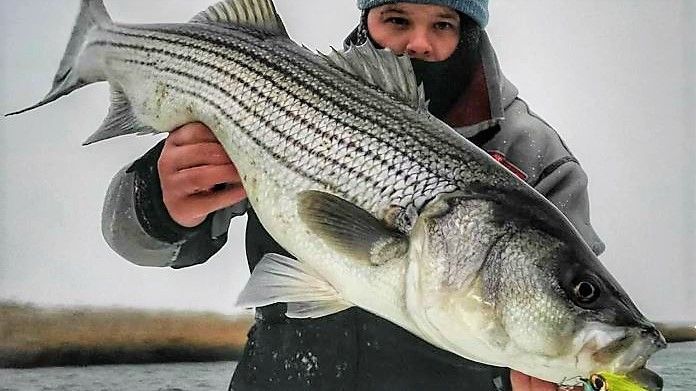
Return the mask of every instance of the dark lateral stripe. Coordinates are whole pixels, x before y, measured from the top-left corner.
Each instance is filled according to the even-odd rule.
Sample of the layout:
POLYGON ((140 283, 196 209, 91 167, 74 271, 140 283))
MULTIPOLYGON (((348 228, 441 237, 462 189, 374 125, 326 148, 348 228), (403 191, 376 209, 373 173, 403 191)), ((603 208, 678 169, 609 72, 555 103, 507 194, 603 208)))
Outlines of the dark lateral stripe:
MULTIPOLYGON (((289 119, 320 137, 326 139, 335 140, 346 149, 351 149, 374 161, 378 162, 384 167, 393 169, 393 164, 377 153, 364 148, 349 139, 339 138, 339 134, 330 132, 316 126, 282 105, 274 103, 270 97, 266 96, 257 88, 236 75, 222 72, 221 68, 217 70, 249 89, 253 93, 263 97, 265 101, 276 107, 289 119)), ((196 75, 168 66, 159 66, 159 62, 151 61, 142 61, 123 58, 123 62, 149 67, 161 72, 167 72, 184 78, 193 80, 229 97, 246 111, 256 115, 256 111, 234 96, 229 95, 226 90, 196 75)), ((340 168, 359 179, 364 178, 374 186, 379 188, 381 183, 365 176, 360 172, 335 159, 329 154, 303 147, 300 141, 281 132, 268 121, 257 115, 253 116, 272 130, 281 139, 290 140, 291 144, 304 151, 315 156, 320 156, 340 168)), ((103 41, 95 41, 91 44, 98 46, 109 46, 138 50, 145 50, 143 46, 103 41)), ((150 51, 162 54, 163 49, 155 48, 149 48, 150 51)), ((259 142, 258 144, 266 150, 271 147, 259 142)), ((233 117, 224 114, 228 119, 233 117)), ((205 102, 212 102, 210 99, 205 102)))
MULTIPOLYGON (((93 44, 101 46, 110 46, 138 50, 145 52, 155 52, 166 56, 193 63, 198 66, 202 66, 245 84, 244 80, 214 64, 197 62, 195 58, 160 48, 153 48, 142 45, 119 43, 107 41, 94 41, 93 44)), ((314 105, 306 99, 290 90, 283 88, 283 85, 274 83, 276 87, 303 104, 317 111, 326 117, 357 133, 368 133, 363 129, 359 128, 342 118, 334 115, 321 108, 314 105)), ((437 172, 429 167, 419 162, 416 162, 409 158, 411 154, 402 149, 396 148, 393 143, 383 137, 379 134, 369 134, 374 138, 381 143, 391 149, 402 154, 406 160, 417 166, 418 170, 427 172, 434 177, 440 177, 437 172)), ((360 147, 350 140, 341 140, 344 145, 358 150, 372 159, 378 161, 385 167, 394 167, 391 163, 385 160, 382 156, 360 147)), ((273 82, 273 80, 267 78, 262 74, 229 56, 228 60, 265 80, 273 82)), ((191 47, 188 43, 177 43, 177 45, 191 47)), ((215 86, 217 90, 227 95, 227 92, 215 86)), ((324 132, 316 127, 312 127, 315 132, 324 132)), ((138 38, 144 38, 146 37, 136 36, 138 38)), ((288 115, 292 114, 285 110, 288 115)), ((193 47, 200 50, 205 49, 193 47)), ((193 74, 189 77, 193 78, 193 74)))
MULTIPOLYGON (((235 33, 238 27, 227 29, 217 26, 205 24, 200 24, 194 29, 183 27, 174 30, 170 30, 162 28, 152 28, 148 26, 128 26, 134 30, 145 32, 155 32, 176 38, 181 37, 185 37, 193 40, 217 45, 240 52, 270 68, 282 73, 287 73, 290 68, 278 67, 279 63, 267 60, 247 50, 242 46, 236 45, 234 41, 222 38, 219 34, 226 34, 225 37, 230 37, 230 32, 235 33), (205 35, 195 31, 196 30, 204 30, 211 35, 205 35)), ((317 72, 311 68, 304 67, 304 71, 308 72, 317 80, 321 80, 325 86, 335 90, 339 90, 357 100, 364 105, 371 105, 371 108, 382 111, 384 108, 368 100, 362 100, 364 96, 355 92, 333 78, 322 72, 317 72)), ((308 60, 304 57, 294 52, 292 56, 278 48, 272 48, 272 53, 277 56, 281 56, 287 61, 296 63, 301 60, 308 60)), ((259 47, 260 40, 251 40, 246 38, 246 29, 240 34, 233 34, 235 40, 240 41, 249 46, 259 47)), ((310 84, 304 85, 307 90, 312 90, 313 86, 310 84)), ((313 90, 317 95, 321 93, 319 88, 313 90)), ((181 41, 174 40, 167 42, 174 43, 180 43, 181 41)), ((224 57, 225 57, 225 52, 217 52, 224 57)))
MULTIPOLYGON (((278 89, 321 114, 346 128, 369 136, 385 145, 408 161, 413 163, 417 170, 428 173, 429 177, 449 178, 449 180, 456 180, 456 170, 460 165, 462 152, 458 146, 453 146, 451 138, 440 137, 431 141, 439 142, 445 146, 436 145, 439 156, 431 156, 430 165, 427 160, 415 161, 411 158, 418 148, 424 148, 423 140, 405 132, 408 128, 391 126, 383 122, 381 126, 386 130, 391 128, 393 134, 400 136, 402 142, 397 144, 392 140, 385 138, 383 133, 372 132, 370 128, 362 128, 347 120, 342 116, 338 117, 333 113, 315 105, 302 96, 298 95, 284 85, 274 83, 278 89), (437 162, 449 162, 444 169, 437 166, 437 162)), ((214 51, 222 59, 229 61, 266 80, 270 80, 263 74, 243 63, 234 57, 229 56, 229 52, 220 52, 210 47, 210 42, 204 41, 200 44, 194 44, 166 38, 128 34, 128 36, 155 40, 208 52, 214 51)), ((333 99, 317 91, 318 96, 326 99, 338 108, 342 109, 368 123, 376 123, 380 126, 378 118, 361 115, 369 110, 365 108, 352 109, 341 101, 333 99)), ((279 68, 267 62, 269 68, 281 73, 289 73, 290 68, 279 68)), ((301 88, 312 90, 309 86, 294 79, 293 81, 301 88)), ((214 64, 209 65, 226 75, 231 75, 214 64)), ((250 52, 237 50, 252 60, 250 52)), ((196 62, 194 58, 186 55, 185 60, 196 62)), ((424 129, 412 128, 413 132, 424 131, 424 129)), ((169 56, 177 57, 177 53, 169 52, 169 56)), ((392 125, 399 122, 393 120, 392 125)))
MULTIPOLYGON (((319 177, 310 174, 301 170, 301 166, 294 165, 289 161, 283 158, 284 156, 276 152, 272 148, 265 145, 257 138, 252 134, 248 134, 252 141, 258 145, 265 152, 284 165, 284 166, 298 175, 309 179, 318 183, 330 190, 347 198, 349 196, 343 192, 336 186, 323 180, 319 177)), ((232 122, 236 126, 243 128, 243 126, 228 114, 225 111, 220 105, 200 94, 194 91, 187 90, 166 82, 166 86, 176 92, 194 97, 211 106, 218 110, 220 114, 232 122)))
MULTIPOLYGON (((145 27, 131 26, 134 31, 155 32, 175 37, 183 36, 192 40, 221 46, 239 52, 271 69, 286 75, 292 69, 279 66, 280 62, 269 61, 228 40, 222 39, 215 35, 222 32, 211 26, 203 24, 196 27, 211 33, 206 35, 183 28, 176 30, 170 30, 145 27)), ((301 84, 303 88, 330 101, 333 105, 368 123, 375 123, 384 129, 391 129, 409 141, 404 143, 419 146, 423 142, 414 134, 408 134, 403 127, 394 128, 393 124, 399 121, 390 123, 382 121, 379 117, 370 117, 365 114, 370 110, 363 110, 347 105, 343 101, 327 96, 321 87, 303 83, 295 79, 296 83, 301 84)), ((309 73, 314 79, 323 81, 325 87, 335 91, 340 91, 359 103, 366 109, 371 109, 376 112, 384 112, 386 108, 375 101, 367 99, 326 74, 322 72, 318 72, 310 67, 303 67, 304 71, 309 73)), ((141 35, 116 31, 109 31, 115 33, 140 38, 151 39, 178 45, 209 51, 212 48, 193 46, 189 43, 173 39, 148 35, 141 35)), ((437 140, 448 148, 438 149, 439 153, 456 161, 460 161, 461 155, 451 152, 459 150, 459 146, 450 139, 438 135, 437 140)), ((370 132, 368 134, 392 145, 396 151, 406 156, 410 156, 413 152, 396 147, 376 133, 370 132)), ((286 61, 297 62, 304 57, 296 56, 292 57, 280 50, 276 49, 272 52, 276 55, 283 54, 286 61)), ((242 33, 234 37, 250 46, 258 46, 258 43, 244 38, 242 33)), ((214 53, 228 61, 232 61, 242 66, 226 53, 217 51, 214 53)), ((394 118, 398 117, 398 111, 388 113, 394 118)), ((341 121, 344 126, 355 129, 351 124, 341 121)), ((413 129, 414 133, 426 130, 421 128, 413 129)), ((370 129, 362 129, 363 134, 370 129)), ((256 73, 253 69, 248 68, 251 72, 256 73)), ((323 113, 329 117, 330 113, 323 113)), ((430 167, 425 169, 430 171, 430 167)))
MULTIPOLYGON (((292 69, 289 67, 283 67, 280 62, 274 62, 247 50, 244 46, 236 45, 232 42, 215 36, 209 36, 182 29, 174 31, 159 29, 137 28, 133 27, 132 30, 147 32, 155 32, 176 38, 183 37, 208 44, 214 44, 240 53, 270 69, 282 74, 288 74, 292 69)), ((315 72, 311 68, 300 68, 310 73, 314 79, 322 81, 325 87, 332 90, 340 90, 361 103, 361 105, 368 106, 378 111, 383 111, 384 107, 376 105, 369 100, 363 100, 364 96, 357 94, 332 78, 321 72, 315 72)), ((203 45, 193 45, 188 42, 160 36, 142 35, 113 30, 107 30, 110 32, 136 38, 149 39, 206 51, 216 48, 207 47, 203 45)), ((295 79, 304 89, 324 98, 328 98, 334 105, 338 106, 344 111, 349 112, 359 117, 358 112, 353 108, 345 106, 342 101, 332 99, 319 87, 295 79)), ((226 60, 231 61, 241 66, 247 65, 237 61, 232 57, 228 56, 228 52, 215 50, 215 54, 226 60)), ((302 57, 291 57, 279 50, 274 50, 274 55, 282 55, 286 61, 298 62, 302 57)), ((240 35, 238 39, 249 46, 258 46, 258 42, 246 40, 240 35)), ((370 118, 362 117, 369 122, 374 122, 377 118, 370 118)), ((209 27, 206 25, 201 23, 201 27, 209 27)), ((293 69, 301 69, 296 65, 293 69)), ((256 73, 253 69, 249 68, 252 72, 256 73)))
MULTIPOLYGON (((312 156, 318 156, 357 179, 367 181, 372 187, 379 187, 380 182, 364 175, 364 174, 327 154, 309 150, 301 141, 284 133, 272 124, 272 122, 258 116, 255 110, 236 97, 232 96, 230 98, 245 111, 253 115, 264 125, 281 139, 286 140, 299 151, 303 151, 312 156)), ((293 167, 292 163, 281 155, 273 151, 273 147, 266 144, 252 134, 246 134, 261 148, 300 176, 308 178, 335 190, 335 186, 331 186, 319 178, 301 170, 302 166, 297 165, 293 167)), ((125 59, 124 62, 153 68, 161 72, 166 72, 184 78, 191 79, 210 88, 215 89, 219 92, 225 94, 224 90, 202 78, 167 66, 163 67, 158 66, 156 62, 151 62, 125 59)), ((193 96, 218 110, 222 116, 226 118, 239 128, 244 127, 214 101, 198 93, 186 90, 168 83, 168 87, 175 91, 193 96)), ((296 122, 300 122, 301 118, 279 105, 275 106, 282 110, 288 117, 296 122)), ((333 135, 317 129, 317 133, 324 137, 329 137, 333 135)), ((247 85, 252 92, 259 93, 255 87, 247 85)), ((238 78, 239 83, 245 84, 243 80, 238 78)), ((343 144, 346 140, 339 140, 343 144)))
MULTIPOLYGON (((338 115, 316 106, 301 96, 260 72, 244 63, 222 52, 215 52, 219 57, 232 63, 265 80, 269 81, 286 94, 330 119, 343 126, 356 132, 366 134, 388 146, 406 158, 412 155, 412 151, 407 150, 394 145, 393 141, 384 138, 382 134, 375 132, 369 132, 369 128, 360 128, 338 115)), ((145 51, 153 51, 167 56, 194 63, 199 66, 203 66, 230 77, 236 77, 213 63, 204 63, 195 58, 170 51, 138 45, 117 43, 106 41, 97 41, 105 45, 109 45, 145 51)), ((356 111, 338 99, 333 99, 315 88, 310 84, 303 83, 296 79, 292 79, 298 86, 328 101, 342 111, 347 112, 368 123, 381 122, 376 118, 362 115, 366 110, 356 111)), ((194 46, 188 43, 159 37, 131 34, 114 31, 110 32, 135 38, 148 39, 199 50, 210 52, 210 48, 194 46)), ((279 73, 287 73, 287 69, 277 67, 268 61, 267 66, 279 73)), ((393 129, 395 134, 400 134, 405 137, 410 135, 399 131, 403 128, 393 129)), ((418 145, 422 143, 415 138, 411 138, 412 145, 418 145)), ((381 123, 382 128, 389 129, 388 123, 381 123)), ((251 58, 251 53, 238 50, 251 58)), ((434 174, 428 167, 421 168, 434 174)), ((458 158, 453 153, 451 157, 458 158)))
MULTIPOLYGON (((384 112, 385 107, 378 102, 371 100, 362 100, 366 97, 354 89, 346 88, 346 85, 324 72, 320 72, 311 67, 305 67, 304 70, 312 75, 315 79, 320 80, 327 86, 336 91, 340 91, 363 105, 371 108, 378 112, 384 112)), ((217 35, 208 36, 186 29, 171 31, 163 29, 158 29, 152 30, 142 26, 139 31, 157 31, 167 35, 175 36, 179 35, 187 37, 194 40, 198 40, 215 43, 229 49, 234 49, 238 48, 233 42, 221 38, 217 35)), ((304 60, 309 63, 311 62, 303 55, 284 48, 270 48, 275 55, 283 55, 286 62, 295 63, 299 60, 304 60)), ((217 34, 228 31, 226 29, 220 32, 221 27, 207 24, 201 24, 198 28, 212 34, 217 34)), ((258 43, 244 38, 246 32, 234 35, 235 39, 239 40, 250 46, 258 46, 258 43)), ((459 146, 451 141, 449 138, 440 138, 437 140, 452 148, 458 150, 459 146)), ((370 122, 374 122, 376 118, 360 117, 361 112, 357 112, 353 109, 348 108, 346 110, 363 119, 370 122)), ((307 88, 318 94, 322 92, 318 89, 312 89, 313 85, 307 85, 307 88)), ((239 48, 238 51, 242 52, 248 56, 254 57, 252 53, 239 48)), ((384 122, 378 121, 382 127, 389 128, 389 124, 384 122)), ((283 68, 286 73, 291 68, 283 68)), ((398 116, 401 114, 394 111, 394 115, 398 116)), ((265 63, 267 66, 272 67, 271 63, 265 63)), ((384 93, 378 86, 377 90, 384 93)), ((238 28, 236 25, 231 31, 238 28)), ((329 69, 334 67, 326 65, 329 69)), ((418 139, 413 140, 418 143, 418 139)), ((455 153, 453 156, 458 157, 455 153)))

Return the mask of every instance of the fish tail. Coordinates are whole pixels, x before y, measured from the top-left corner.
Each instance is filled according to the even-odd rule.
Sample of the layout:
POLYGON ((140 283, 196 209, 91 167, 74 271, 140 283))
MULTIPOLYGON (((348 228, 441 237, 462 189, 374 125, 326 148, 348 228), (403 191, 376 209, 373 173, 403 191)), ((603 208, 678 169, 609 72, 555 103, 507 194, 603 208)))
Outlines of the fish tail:
POLYGON ((47 104, 75 90, 92 83, 105 80, 105 79, 87 65, 90 64, 81 64, 82 56, 90 31, 108 26, 113 23, 104 5, 102 0, 82 0, 80 10, 68 44, 58 70, 54 78, 51 90, 41 101, 34 105, 18 111, 7 114, 7 116, 20 114, 47 104))

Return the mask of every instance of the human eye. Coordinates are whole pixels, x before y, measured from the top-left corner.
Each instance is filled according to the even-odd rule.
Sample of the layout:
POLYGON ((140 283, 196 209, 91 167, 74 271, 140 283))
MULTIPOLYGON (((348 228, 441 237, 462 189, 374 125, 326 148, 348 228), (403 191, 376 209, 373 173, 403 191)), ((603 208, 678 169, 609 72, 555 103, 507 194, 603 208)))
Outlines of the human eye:
POLYGON ((436 22, 434 25, 435 29, 440 30, 455 30, 455 27, 452 23, 444 21, 439 21, 441 22, 436 22))
POLYGON ((385 22, 389 24, 391 24, 395 25, 399 27, 405 27, 409 24, 409 20, 403 17, 396 16, 393 16, 386 18, 385 22))

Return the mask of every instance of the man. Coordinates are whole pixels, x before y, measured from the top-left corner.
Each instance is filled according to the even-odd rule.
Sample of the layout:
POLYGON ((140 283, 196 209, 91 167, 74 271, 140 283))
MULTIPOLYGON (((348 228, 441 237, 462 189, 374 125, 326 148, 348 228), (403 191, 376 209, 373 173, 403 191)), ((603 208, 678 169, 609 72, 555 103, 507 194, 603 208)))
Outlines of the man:
MULTIPOLYGON (((586 175, 553 129, 529 111, 527 105, 517 97, 517 89, 500 74, 497 61, 484 30, 488 17, 487 0, 421 0, 394 3, 382 0, 358 0, 358 6, 363 12, 359 26, 346 38, 346 45, 359 45, 370 39, 373 44, 410 56, 418 79, 423 82, 430 103, 429 110, 543 194, 566 214, 597 254, 603 250, 603 245, 589 223, 586 175)), ((436 348, 381 318, 356 308, 318 319, 289 319, 284 316, 285 305, 276 304, 257 309, 256 321, 249 333, 249 341, 230 385, 234 390, 271 389, 446 390, 552 390, 557 386, 518 373, 472 362, 436 348)), ((253 210, 248 207, 238 173, 211 132, 201 124, 189 124, 171 133, 167 139, 115 176, 105 202, 103 228, 105 237, 114 250, 135 264, 179 268, 204 262, 225 244, 230 217, 248 212, 246 247, 249 265, 252 270, 265 253, 277 253, 290 256, 261 226, 253 210)))

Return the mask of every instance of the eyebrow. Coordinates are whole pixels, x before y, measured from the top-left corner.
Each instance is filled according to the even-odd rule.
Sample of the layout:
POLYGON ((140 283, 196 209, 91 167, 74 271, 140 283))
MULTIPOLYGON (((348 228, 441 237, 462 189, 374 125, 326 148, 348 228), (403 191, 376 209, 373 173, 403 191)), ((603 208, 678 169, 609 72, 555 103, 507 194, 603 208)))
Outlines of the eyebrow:
MULTIPOLYGON (((395 13, 403 15, 408 15, 408 13, 402 9, 397 5, 388 5, 379 13, 382 15, 389 13, 395 13)), ((436 17, 445 19, 456 20, 459 18, 455 11, 447 11, 443 11, 443 12, 436 15, 436 17)))
POLYGON ((458 19, 458 15, 454 12, 444 12, 442 13, 437 15, 437 17, 446 19, 450 19, 454 20, 458 19))
POLYGON ((408 14, 404 10, 399 7, 395 5, 390 5, 386 7, 379 13, 382 15, 386 13, 392 12, 400 14, 408 14))

